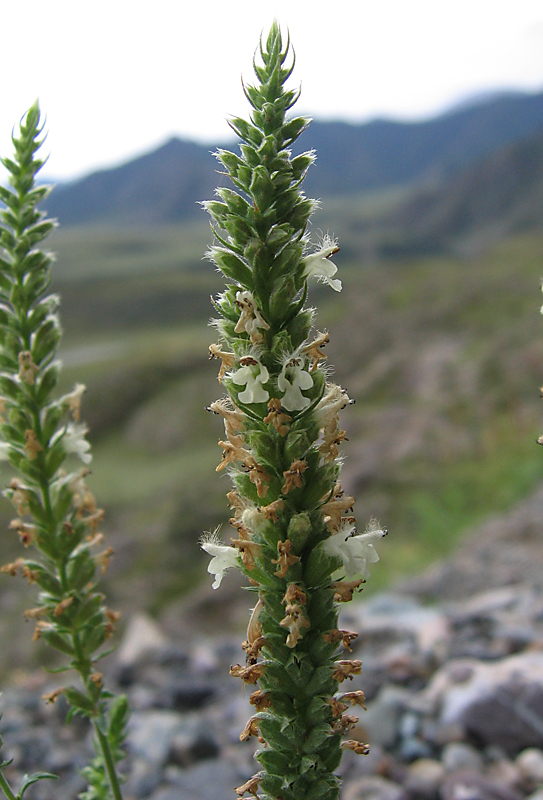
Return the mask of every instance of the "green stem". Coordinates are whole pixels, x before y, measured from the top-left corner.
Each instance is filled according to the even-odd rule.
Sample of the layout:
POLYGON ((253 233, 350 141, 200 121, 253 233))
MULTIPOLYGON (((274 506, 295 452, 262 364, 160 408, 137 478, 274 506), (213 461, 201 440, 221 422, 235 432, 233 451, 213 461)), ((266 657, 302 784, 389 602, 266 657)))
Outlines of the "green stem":
POLYGON ((4 793, 8 800, 17 800, 17 798, 14 794, 9 784, 0 770, 0 788, 4 793))
POLYGON ((93 720, 94 727, 96 732, 99 744, 108 776, 110 786, 114 800, 122 800, 122 796, 112 753, 109 744, 108 738, 102 731, 97 720, 93 720))

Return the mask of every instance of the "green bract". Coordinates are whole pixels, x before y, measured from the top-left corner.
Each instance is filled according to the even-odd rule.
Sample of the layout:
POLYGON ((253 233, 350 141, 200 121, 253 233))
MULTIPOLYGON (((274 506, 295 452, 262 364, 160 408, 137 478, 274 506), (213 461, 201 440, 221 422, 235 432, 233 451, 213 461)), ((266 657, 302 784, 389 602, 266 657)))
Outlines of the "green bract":
POLYGON ((368 751, 364 743, 342 738, 359 720, 348 712, 350 705, 363 705, 363 692, 338 692, 339 685, 360 672, 360 661, 341 657, 357 634, 338 629, 338 603, 350 600, 367 575, 367 563, 378 559, 371 543, 385 533, 372 523, 369 533, 357 536, 352 515, 353 498, 344 495, 339 482, 339 446, 346 435, 339 425, 339 412, 351 402, 343 389, 327 380, 322 349, 328 340, 328 333, 312 332, 314 310, 305 307, 309 278, 316 277, 341 291, 330 257, 339 251, 336 242, 328 237, 312 249, 305 230, 316 202, 305 197, 300 184, 315 155, 311 152, 293 157, 289 148, 308 124, 306 117, 285 118, 298 95, 284 86, 294 67, 287 64, 289 47, 283 48, 279 27, 274 23, 260 53, 262 65, 254 64, 258 84, 244 89, 252 109, 250 122, 235 118, 230 124, 242 141, 239 156, 221 149, 216 154, 235 187, 217 189, 218 199, 203 204, 215 222, 216 243, 208 255, 227 280, 226 290, 213 302, 221 317, 215 321, 221 340, 210 348, 211 355, 221 360, 219 379, 228 394, 208 407, 224 420, 223 458, 217 469, 228 468, 235 488, 228 495, 233 512, 232 547, 221 543, 216 533, 203 537, 202 546, 213 557, 209 566, 217 588, 226 569, 238 566, 248 578, 257 599, 243 646, 246 663, 234 666, 230 673, 256 688, 250 699, 256 710, 239 738, 257 736, 264 747, 255 755, 263 769, 235 792, 275 800, 337 800, 340 782, 334 774, 345 746, 360 754, 368 751))

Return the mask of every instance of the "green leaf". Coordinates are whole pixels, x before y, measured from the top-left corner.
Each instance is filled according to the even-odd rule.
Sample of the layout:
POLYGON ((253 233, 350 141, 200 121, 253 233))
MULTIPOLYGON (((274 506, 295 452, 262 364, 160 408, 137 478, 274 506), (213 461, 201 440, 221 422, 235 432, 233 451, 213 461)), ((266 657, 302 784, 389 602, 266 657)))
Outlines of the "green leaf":
POLYGON ((50 393, 56 386, 61 369, 61 362, 56 360, 48 364, 36 381, 36 400, 41 406, 45 403, 50 393))
POLYGON ((48 779, 57 779, 59 776, 49 773, 44 772, 41 772, 30 775, 24 775, 23 778, 21 788, 17 797, 22 799, 22 798, 27 789, 32 785, 37 782, 41 780, 48 779))
POLYGON ((262 766, 269 772, 274 773, 288 779, 290 770, 289 767, 289 757, 275 750, 261 750, 256 756, 257 759, 262 766))
POLYGON ((50 316, 40 326, 38 330, 32 337, 31 350, 34 363, 38 365, 48 356, 53 353, 61 337, 61 331, 57 316, 50 316))
POLYGON ((5 373, 0 373, 0 392, 12 399, 18 400, 21 390, 20 384, 10 375, 4 372, 5 373))
POLYGON ((237 215, 243 218, 245 218, 249 209, 249 204, 243 197, 236 192, 227 188, 220 188, 217 193, 227 206, 230 213, 237 215))
POLYGON ((253 178, 249 190, 258 208, 261 212, 269 206, 274 198, 275 188, 267 170, 264 166, 258 166, 253 171, 253 178))
POLYGON ((68 671, 73 668, 70 666, 63 666, 55 668, 43 667, 42 667, 47 673, 52 674, 57 674, 68 671))
POLYGON ((227 122, 235 133, 248 144, 259 145, 263 138, 263 134, 255 127, 241 118, 233 118, 227 122))
POLYGON ((310 121, 308 118, 300 117, 292 119, 282 127, 281 133, 283 140, 283 145, 287 146, 294 142, 304 130, 308 127, 310 121))
POLYGON ((94 702, 81 692, 69 686, 64 693, 69 704, 86 716, 95 713, 95 706, 94 702))
POLYGON ((301 760, 300 767, 300 773, 303 774, 307 772, 315 767, 317 762, 317 758, 315 757, 304 756, 301 760))
POLYGON ((95 563, 89 552, 85 549, 80 552, 74 557, 69 560, 67 570, 67 576, 68 582, 71 588, 80 589, 93 579, 95 573, 96 567, 95 563))
POLYGON ((86 599, 77 610, 73 620, 74 626, 78 628, 83 626, 89 620, 98 613, 104 600, 104 596, 100 594, 94 594, 86 599))
POLYGON ((308 151, 299 155, 292 159, 291 164, 294 180, 301 180, 304 176, 307 170, 314 162, 316 157, 314 151, 308 151))
POLYGON ((231 278, 243 286, 252 287, 253 283, 253 278, 252 273, 248 266, 239 258, 233 253, 225 248, 219 247, 213 247, 210 251, 211 258, 217 266, 227 278, 231 278))
POLYGON ((62 590, 60 582, 40 563, 29 559, 25 559, 25 565, 32 574, 37 584, 43 589, 55 598, 60 598, 62 595, 62 590))
POLYGON ((107 735, 111 743, 115 746, 121 744, 125 737, 125 729, 130 712, 127 697, 119 694, 111 704, 109 710, 109 722, 107 735))
POLYGON ((97 649, 102 646, 106 639, 106 631, 103 624, 92 629, 87 629, 82 632, 81 637, 81 645, 83 649, 88 656, 92 656, 97 649))
POLYGON ((42 628, 41 633, 42 638, 51 646, 63 653, 70 656, 74 656, 74 650, 68 638, 53 629, 48 630, 42 628))

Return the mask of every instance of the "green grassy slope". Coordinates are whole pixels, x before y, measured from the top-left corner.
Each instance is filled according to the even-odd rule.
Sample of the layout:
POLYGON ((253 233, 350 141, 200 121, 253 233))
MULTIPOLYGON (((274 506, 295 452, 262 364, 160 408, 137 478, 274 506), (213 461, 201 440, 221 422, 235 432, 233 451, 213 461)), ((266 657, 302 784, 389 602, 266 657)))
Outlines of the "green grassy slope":
MULTIPOLYGON (((538 310, 543 234, 517 237, 472 260, 434 258, 388 261, 357 258, 357 246, 346 225, 338 261, 345 290, 340 296, 321 286, 313 286, 312 296, 319 309, 317 325, 332 332, 327 352, 339 381, 357 401, 342 417, 350 440, 345 446, 345 486, 357 496, 356 512, 360 526, 376 515, 390 530, 366 591, 373 591, 447 553, 464 530, 491 513, 500 512, 528 493, 543 477, 543 455, 534 442, 540 431, 541 407, 537 389, 543 375, 543 338, 538 310)), ((52 243, 59 255, 54 287, 63 297, 65 386, 80 380, 88 385, 82 416, 90 423, 94 453, 92 487, 108 514, 105 530, 117 551, 107 581, 113 604, 159 610, 204 577, 206 562, 196 546, 200 532, 227 520, 228 479, 214 474, 222 452, 216 443, 222 432, 220 421, 205 411, 205 406, 220 395, 216 363, 207 361, 207 346, 215 337, 206 324, 212 312, 208 296, 221 288, 219 278, 201 256, 209 231, 205 223, 190 228, 122 231, 93 228, 57 232, 52 243)), ((0 542, 5 559, 19 550, 14 534, 6 532, 0 542)), ((317 221, 314 227, 333 230, 335 211, 328 220, 317 221)), ((3 530, 11 510, 3 504, 3 530)))

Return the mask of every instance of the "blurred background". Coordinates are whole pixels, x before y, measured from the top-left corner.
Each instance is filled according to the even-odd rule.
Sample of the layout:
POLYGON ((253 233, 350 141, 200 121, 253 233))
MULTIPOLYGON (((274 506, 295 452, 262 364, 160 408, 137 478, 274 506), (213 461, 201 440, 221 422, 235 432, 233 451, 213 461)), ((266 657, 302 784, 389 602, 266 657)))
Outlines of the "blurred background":
MULTIPOLYGON (((314 241, 325 232, 339 238, 341 251, 336 258, 344 288, 339 296, 325 287, 311 286, 311 302, 318 307, 317 328, 330 330, 329 363, 357 404, 343 413, 347 436, 343 484, 356 498, 359 524, 374 516, 391 531, 364 595, 390 586, 449 554, 463 535, 493 515, 505 513, 531 496, 543 478, 543 455, 535 445, 542 419, 538 388, 543 379, 543 338, 539 313, 543 214, 543 10, 540 3, 520 0, 513 7, 484 0, 451 4, 422 0, 409 3, 295 2, 179 3, 29 1, 4 8, 1 40, 5 72, 0 103, 0 151, 9 155, 11 127, 38 95, 47 120, 49 160, 43 174, 57 185, 44 207, 61 223, 49 242, 57 257, 53 289, 62 295, 64 389, 81 380, 88 388, 83 408, 94 450, 92 488, 107 513, 106 532, 117 552, 105 585, 114 607, 144 610, 176 632, 188 592, 209 602, 207 559, 196 545, 200 534, 227 520, 228 478, 215 475, 222 426, 204 407, 221 395, 216 365, 208 362, 210 295, 221 290, 221 280, 203 255, 212 238, 208 221, 197 201, 210 198, 221 180, 212 152, 216 146, 237 147, 224 117, 248 114, 239 75, 251 82, 253 50, 275 15, 291 36, 297 60, 293 83, 304 81, 297 110, 315 119, 297 143, 297 151, 315 148, 319 158, 306 179, 306 193, 323 201, 310 229, 314 241)), ((1 635, 19 638, 21 594, 3 577, 1 635)), ((2 559, 18 554, 18 538, 6 532, 0 539, 2 559)), ((0 667, 16 657, 15 648, 0 654, 0 667)), ((1 512, 4 531, 12 511, 5 502, 1 512)), ((26 657, 32 659, 27 630, 22 631, 26 657)))

